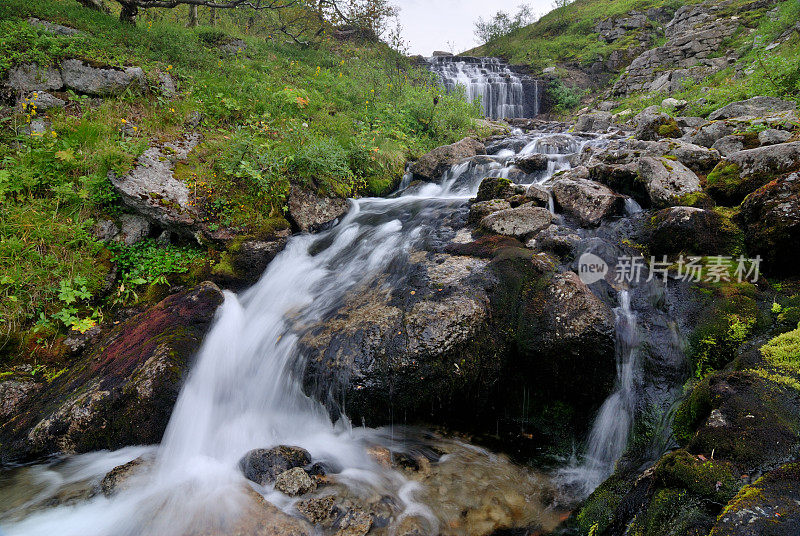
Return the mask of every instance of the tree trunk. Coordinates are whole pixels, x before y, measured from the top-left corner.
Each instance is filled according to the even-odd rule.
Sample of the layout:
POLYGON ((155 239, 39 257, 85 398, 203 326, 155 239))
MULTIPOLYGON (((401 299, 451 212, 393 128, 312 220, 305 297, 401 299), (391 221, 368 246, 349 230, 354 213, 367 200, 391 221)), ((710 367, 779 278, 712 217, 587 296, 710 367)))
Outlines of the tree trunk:
POLYGON ((128 23, 134 25, 136 24, 136 18, 138 14, 138 5, 133 2, 120 2, 121 6, 120 19, 121 22, 128 23))
POLYGON ((210 26, 215 27, 217 23, 217 12, 216 8, 211 8, 210 21, 210 26))
POLYGON ((106 13, 110 13, 110 9, 104 4, 103 0, 76 0, 83 6, 94 10, 106 13))
POLYGON ((198 5, 189 5, 189 16, 190 14, 189 20, 188 27, 193 28, 198 25, 198 5))

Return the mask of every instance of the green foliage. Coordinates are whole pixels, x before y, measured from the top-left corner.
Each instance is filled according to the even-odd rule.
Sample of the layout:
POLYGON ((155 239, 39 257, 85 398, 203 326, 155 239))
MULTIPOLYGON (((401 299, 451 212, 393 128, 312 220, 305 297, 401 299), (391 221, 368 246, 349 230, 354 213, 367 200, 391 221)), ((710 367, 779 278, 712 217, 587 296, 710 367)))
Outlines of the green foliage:
POLYGON ((554 107, 557 112, 567 112, 577 108, 584 92, 578 88, 569 87, 559 80, 553 80, 550 85, 550 95, 554 103, 554 107))
POLYGON ((739 487, 739 482, 734 469, 729 463, 723 461, 707 460, 701 460, 684 450, 678 450, 664 456, 657 465, 654 476, 657 484, 662 487, 683 489, 695 496, 722 504, 727 503, 735 494, 739 487))
POLYGON ((534 22, 536 18, 532 11, 530 6, 524 4, 520 5, 516 14, 507 13, 501 10, 496 12, 493 16, 486 20, 481 16, 475 24, 475 32, 478 39, 483 43, 490 42, 510 34, 534 22))
POLYGON ((172 274, 182 274, 188 272, 194 262, 203 256, 202 250, 186 246, 177 246, 170 244, 161 244, 154 240, 148 240, 129 246, 122 244, 113 244, 109 246, 114 253, 112 260, 117 263, 125 279, 142 282, 140 284, 157 282, 164 276, 172 274))
POLYGON ((629 483, 617 475, 613 475, 597 488, 582 506, 577 516, 577 521, 581 534, 602 534, 613 520, 614 512, 620 504, 624 496, 629 490, 629 483))
POLYGON ((711 411, 710 387, 708 377, 697 384, 689 383, 691 391, 688 396, 682 401, 675 414, 673 422, 673 432, 675 437, 679 444, 685 445, 692 439, 697 429, 708 416, 711 411))
POLYGON ((800 374, 800 326, 796 330, 780 335, 772 340, 761 348, 761 353, 769 364, 775 367, 779 370, 795 374, 800 374))

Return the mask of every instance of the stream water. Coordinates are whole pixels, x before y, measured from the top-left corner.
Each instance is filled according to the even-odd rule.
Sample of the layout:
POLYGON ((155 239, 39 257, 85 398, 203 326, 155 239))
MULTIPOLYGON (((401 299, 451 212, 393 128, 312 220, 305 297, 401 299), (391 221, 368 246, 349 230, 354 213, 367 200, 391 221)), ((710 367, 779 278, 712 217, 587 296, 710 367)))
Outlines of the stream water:
MULTIPOLYGON (((620 292, 616 311, 618 335, 618 387, 602 407, 589 438, 586 456, 553 478, 511 469, 511 464, 489 452, 460 442, 434 437, 420 430, 374 429, 353 426, 345 417, 334 423, 325 408, 302 391, 303 356, 297 347, 299 328, 325 317, 354 286, 375 277, 439 230, 446 215, 464 206, 486 176, 511 176, 515 182, 545 183, 556 171, 569 167, 569 156, 589 144, 602 144, 605 140, 542 132, 516 135, 491 149, 489 156, 478 157, 449 170, 438 184, 414 184, 394 198, 352 200, 350 212, 337 225, 319 234, 294 236, 254 287, 240 295, 228 293, 178 401, 161 446, 81 455, 64 461, 19 469, 0 476, 0 524, 9 536, 87 536, 182 535, 202 532, 203 528, 242 509, 247 499, 246 486, 236 462, 250 449, 293 444, 307 449, 315 460, 337 468, 336 484, 356 496, 391 497, 395 521, 411 515, 433 533, 470 533, 452 529, 452 519, 471 501, 493 501, 493 494, 522 494, 524 506, 508 522, 550 529, 558 523, 558 512, 548 507, 548 490, 565 479, 578 497, 590 491, 608 475, 627 444, 637 398, 638 339, 637 318, 627 292, 620 292), (72 487, 98 480, 111 468, 143 455, 153 458, 151 468, 131 481, 131 487, 110 499, 99 494, 87 500, 63 501, 72 487), (433 448, 447 454, 435 460, 440 486, 423 485, 409 476, 379 463, 370 452, 377 446, 399 452, 433 448), (549 168, 536 175, 522 175, 510 164, 512 158, 529 153, 548 154, 549 168)), ((273 503, 291 513, 294 501, 268 487, 256 489, 273 503)))

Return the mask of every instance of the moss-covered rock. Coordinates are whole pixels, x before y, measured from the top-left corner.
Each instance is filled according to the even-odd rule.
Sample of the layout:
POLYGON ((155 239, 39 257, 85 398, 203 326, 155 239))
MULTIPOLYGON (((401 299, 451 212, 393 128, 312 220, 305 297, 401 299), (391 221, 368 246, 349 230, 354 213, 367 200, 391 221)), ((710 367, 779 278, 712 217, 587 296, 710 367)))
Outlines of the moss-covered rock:
POLYGON ((476 202, 490 201, 496 199, 504 199, 511 196, 514 193, 511 181, 509 179, 498 177, 488 177, 482 181, 479 187, 476 198, 476 202))
POLYGON ((650 253, 657 256, 666 255, 671 257, 681 254, 702 256, 723 255, 732 255, 738 248, 741 241, 741 231, 726 215, 716 211, 682 206, 659 210, 647 220, 638 238, 639 242, 647 245, 650 253))
POLYGON ((739 151, 730 155, 716 166, 708 176, 706 182, 706 189, 716 200, 724 204, 734 205, 739 203, 749 194, 776 177, 800 169, 800 142, 793 142, 739 151))
POLYGON ((25 461, 60 452, 71 453, 120 448, 129 445, 159 443, 168 421, 190 361, 210 326, 217 308, 223 302, 223 295, 213 283, 204 283, 197 287, 171 296, 144 312, 114 327, 91 352, 85 352, 83 358, 68 370, 26 397, 15 407, 13 415, 0 425, 0 442, 3 446, 0 462, 25 461))

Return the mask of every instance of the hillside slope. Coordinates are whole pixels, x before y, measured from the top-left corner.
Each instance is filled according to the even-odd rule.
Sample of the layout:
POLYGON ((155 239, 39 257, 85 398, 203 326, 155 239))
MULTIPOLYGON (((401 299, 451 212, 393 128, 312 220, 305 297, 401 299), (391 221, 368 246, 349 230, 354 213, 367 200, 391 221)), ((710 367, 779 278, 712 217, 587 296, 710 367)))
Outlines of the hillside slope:
POLYGON ((30 364, 58 363, 65 352, 60 342, 71 327, 83 331, 112 318, 124 308, 162 298, 172 287, 212 279, 224 285, 240 286, 260 276, 258 266, 247 269, 235 259, 244 250, 277 251, 290 228, 309 225, 300 213, 312 195, 341 198, 330 206, 346 207, 343 197, 386 194, 399 182, 407 159, 470 134, 478 110, 458 96, 444 96, 436 107, 433 101, 439 90, 432 77, 381 42, 326 39, 307 47, 228 25, 227 32, 213 26, 188 29, 173 19, 176 11, 145 12, 136 27, 122 24, 115 17, 85 9, 72 0, 8 1, 0 5, 0 298, 0 366, 11 366, 21 353, 30 364), (136 177, 139 191, 121 188, 124 177, 136 177), (297 191, 294 215, 288 206, 293 187, 297 191))

